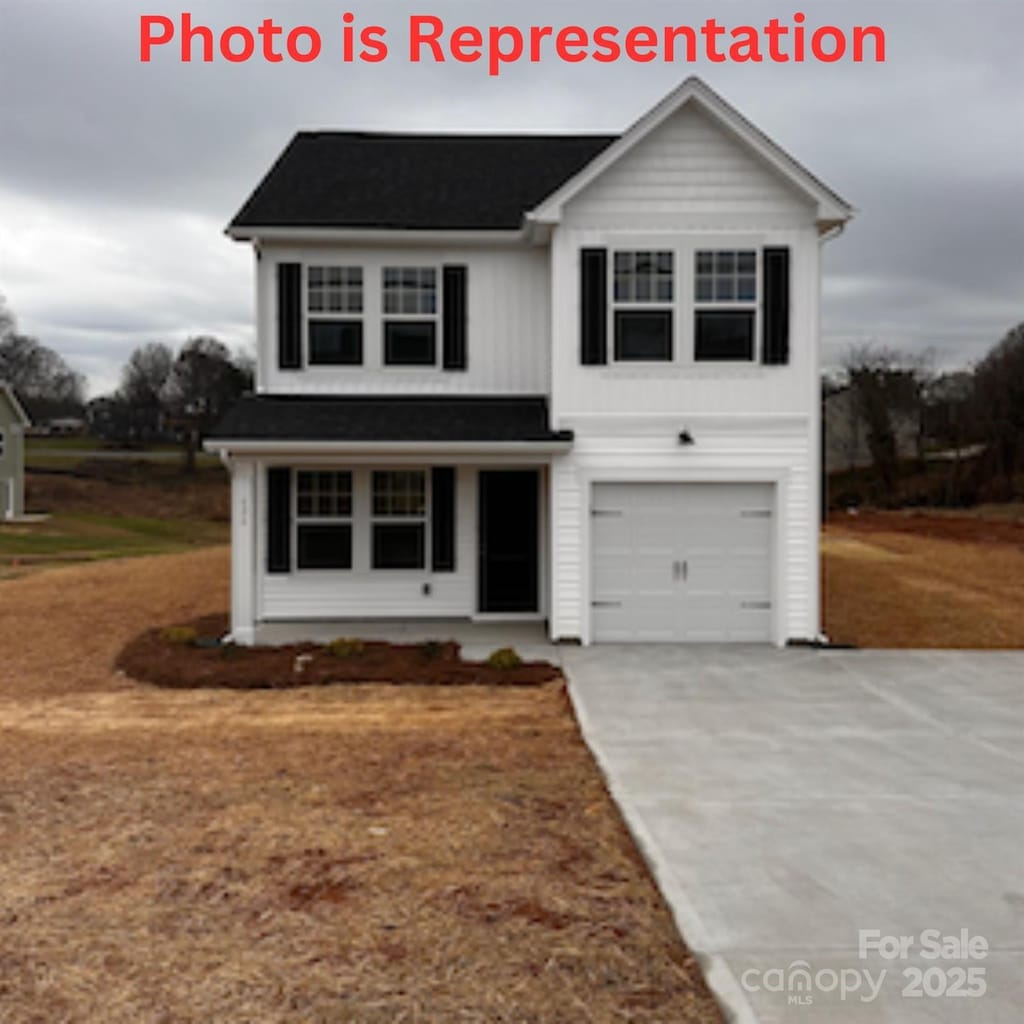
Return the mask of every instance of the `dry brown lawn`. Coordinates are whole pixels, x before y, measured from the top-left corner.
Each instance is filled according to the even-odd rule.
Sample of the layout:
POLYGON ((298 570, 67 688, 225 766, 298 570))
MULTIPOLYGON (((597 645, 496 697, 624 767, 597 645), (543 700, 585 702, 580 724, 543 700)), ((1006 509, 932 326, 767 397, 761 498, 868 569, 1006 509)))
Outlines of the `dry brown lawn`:
POLYGON ((172 622, 217 611, 226 605, 227 554, 220 550, 74 566, 0 583, 0 1021, 51 1022, 424 1022, 722 1021, 604 789, 558 686, 530 690, 339 687, 282 692, 164 691, 129 682, 108 667, 124 641, 155 621, 172 622))
POLYGON ((1005 516, 895 513, 878 512, 834 519, 827 525, 823 541, 824 607, 825 629, 831 640, 867 647, 910 648, 1024 648, 1024 523, 1005 516))

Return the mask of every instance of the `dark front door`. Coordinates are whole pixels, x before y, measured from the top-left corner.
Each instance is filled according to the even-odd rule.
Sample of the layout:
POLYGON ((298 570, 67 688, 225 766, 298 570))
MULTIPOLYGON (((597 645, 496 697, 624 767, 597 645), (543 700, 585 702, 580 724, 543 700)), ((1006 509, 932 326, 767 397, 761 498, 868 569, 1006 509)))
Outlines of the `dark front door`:
POLYGON ((481 471, 479 475, 479 604, 481 612, 510 613, 538 611, 538 474, 536 470, 520 471, 481 471))

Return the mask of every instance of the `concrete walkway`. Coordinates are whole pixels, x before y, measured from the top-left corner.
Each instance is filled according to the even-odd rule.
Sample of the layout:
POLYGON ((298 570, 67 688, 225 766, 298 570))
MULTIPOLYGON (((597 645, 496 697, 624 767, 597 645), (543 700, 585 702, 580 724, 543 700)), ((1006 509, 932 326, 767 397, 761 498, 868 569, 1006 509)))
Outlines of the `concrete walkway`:
POLYGON ((963 1021, 1019 1024, 1024 1012, 1024 654, 948 652, 824 652, 743 647, 601 647, 562 650, 572 695, 585 733, 692 949, 703 957, 709 980, 737 1021, 905 1024, 963 1021), (984 937, 990 949, 985 959, 924 959, 920 939, 925 929, 984 937), (906 960, 858 955, 861 929, 911 938, 906 960), (938 994, 949 989, 974 990, 983 983, 987 992, 978 998, 938 994), (804 986, 796 961, 804 961, 812 978, 804 986), (950 968, 984 968, 974 979, 950 968), (869 995, 884 970, 877 998, 869 995))

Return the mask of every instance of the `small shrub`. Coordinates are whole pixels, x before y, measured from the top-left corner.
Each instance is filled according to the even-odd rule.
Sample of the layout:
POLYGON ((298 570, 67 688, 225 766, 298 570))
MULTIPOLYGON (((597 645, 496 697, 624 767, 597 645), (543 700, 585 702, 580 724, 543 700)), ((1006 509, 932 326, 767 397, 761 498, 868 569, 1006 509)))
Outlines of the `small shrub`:
POLYGON ((443 656, 445 648, 443 643, 435 640, 428 640, 421 644, 419 650, 424 660, 430 662, 438 660, 443 656))
POLYGON ((163 629, 161 635, 163 639, 173 644, 184 646, 190 646, 194 645, 198 639, 198 633, 195 628, 188 626, 172 626, 163 629))
POLYGON ((491 653, 487 660, 488 666, 499 669, 505 670, 515 668, 522 664, 522 659, 518 653, 511 647, 497 649, 491 653))
POLYGON ((364 644, 362 640, 351 638, 339 638, 332 641, 326 645, 327 651, 334 656, 340 658, 349 658, 361 654, 364 649, 364 644))

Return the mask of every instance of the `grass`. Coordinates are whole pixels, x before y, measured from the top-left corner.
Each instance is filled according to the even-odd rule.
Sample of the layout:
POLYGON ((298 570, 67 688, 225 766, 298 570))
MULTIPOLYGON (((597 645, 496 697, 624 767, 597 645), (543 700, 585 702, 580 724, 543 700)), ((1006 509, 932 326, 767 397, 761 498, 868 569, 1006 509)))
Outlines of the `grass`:
MULTIPOLYGON (((119 448, 94 437, 30 437, 26 439, 25 460, 26 469, 75 471, 85 465, 99 461, 117 463, 149 463, 155 465, 176 466, 185 459, 181 446, 172 444, 155 444, 140 448, 119 448), (176 455, 181 458, 167 458, 176 455)), ((197 466, 212 467, 220 464, 217 455, 199 452, 197 456, 197 466)))
POLYGON ((228 526, 222 523, 185 519, 162 519, 132 516, 117 516, 82 513, 56 514, 40 523, 0 525, 0 562, 31 563, 136 556, 175 552, 201 545, 223 544, 228 540, 228 526))
POLYGON ((0 893, 0 1016, 6 1024, 46 1020, 135 1024, 140 1021, 472 1022, 716 1022, 722 1019, 604 788, 559 687, 524 690, 372 686, 249 692, 169 692, 133 684, 110 669, 113 656, 128 638, 153 623, 181 621, 225 607, 228 558, 224 548, 164 557, 66 567, 0 583, 0 731, 0 893))

